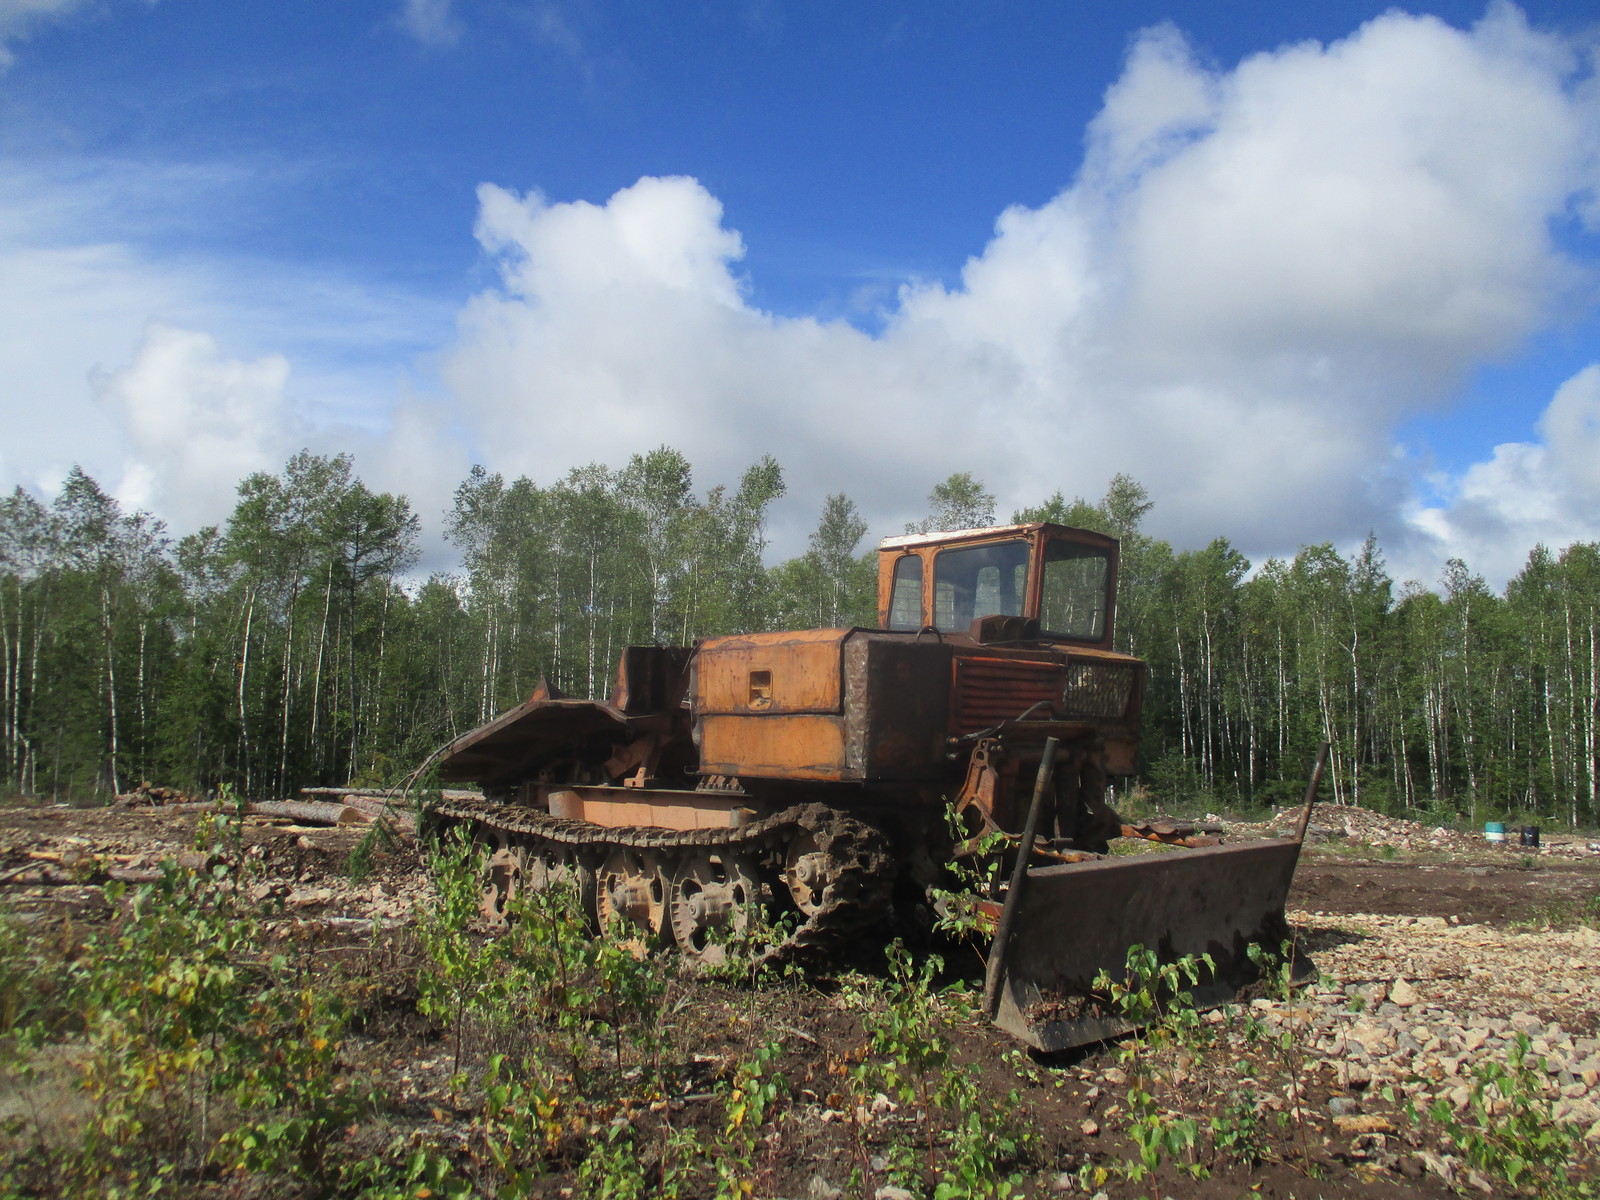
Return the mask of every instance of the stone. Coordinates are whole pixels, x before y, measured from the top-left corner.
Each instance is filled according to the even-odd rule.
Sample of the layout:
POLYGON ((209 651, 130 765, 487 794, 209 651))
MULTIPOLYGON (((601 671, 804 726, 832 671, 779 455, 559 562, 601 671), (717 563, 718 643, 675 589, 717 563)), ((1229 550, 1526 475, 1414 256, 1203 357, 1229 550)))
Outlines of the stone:
POLYGON ((1092 1137, 1098 1135, 1100 1128, 1099 1124, 1092 1119, 1084 1119, 1080 1125, 1080 1131, 1086 1136, 1092 1137))
POLYGON ((814 1174, 809 1182, 807 1190, 808 1200, 837 1200, 842 1194, 843 1189, 832 1185, 820 1174, 814 1174))
POLYGON ((1114 1085, 1122 1085, 1126 1083, 1127 1079, 1126 1073, 1119 1068, 1114 1067, 1106 1069, 1102 1074, 1102 1078, 1108 1083, 1114 1085))
POLYGON ((877 1189, 874 1193, 874 1200, 916 1200, 915 1196, 908 1190, 890 1185, 885 1185, 877 1189))
POLYGON ((1419 997, 1413 986, 1403 977, 1395 980, 1389 989, 1389 1000, 1396 1005, 1403 1008, 1408 1008, 1417 1004, 1419 997))
POLYGON ((1336 1127, 1347 1134, 1358 1136, 1363 1135, 1388 1135, 1398 1132, 1393 1123, 1381 1116, 1369 1114, 1336 1115, 1334 1122, 1336 1127))
POLYGON ((1357 1101, 1349 1097, 1336 1096, 1331 1098, 1328 1103, 1329 1112, 1337 1118, 1351 1115, 1358 1111, 1359 1105, 1357 1101))
POLYGON ((1341 1087, 1357 1089, 1366 1087, 1372 1080, 1372 1071, 1363 1064, 1346 1061, 1341 1061, 1335 1065, 1335 1078, 1341 1087))

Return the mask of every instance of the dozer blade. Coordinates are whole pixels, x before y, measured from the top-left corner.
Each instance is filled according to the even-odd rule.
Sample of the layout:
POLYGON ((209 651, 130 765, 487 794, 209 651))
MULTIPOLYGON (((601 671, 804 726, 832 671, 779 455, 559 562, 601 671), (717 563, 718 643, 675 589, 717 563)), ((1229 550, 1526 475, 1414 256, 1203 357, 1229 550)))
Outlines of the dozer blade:
MULTIPOLYGON (((1129 948, 1137 943, 1156 951, 1162 962, 1210 953, 1216 973, 1191 989, 1197 1008, 1214 1007, 1230 1000, 1261 974, 1246 952, 1250 942, 1259 942, 1275 953, 1288 937, 1285 904, 1300 849, 1298 840, 1277 839, 1029 869, 1022 884, 1007 946, 997 940, 990 953, 1002 955, 994 1019, 1001 1028, 1040 1051, 1057 1051, 1106 1039, 1132 1027, 1094 998, 1094 979, 1103 970, 1121 981, 1129 948)), ((1298 959, 1296 977, 1310 971, 1309 961, 1298 959)))

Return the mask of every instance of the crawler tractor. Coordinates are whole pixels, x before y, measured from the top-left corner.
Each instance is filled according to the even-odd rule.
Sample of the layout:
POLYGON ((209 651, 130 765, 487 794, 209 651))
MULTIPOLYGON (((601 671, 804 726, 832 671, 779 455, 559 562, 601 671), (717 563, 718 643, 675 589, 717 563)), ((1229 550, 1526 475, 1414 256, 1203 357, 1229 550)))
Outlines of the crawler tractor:
POLYGON ((696 959, 716 958, 731 930, 782 929, 761 952, 767 961, 823 956, 856 939, 892 936, 894 922, 929 922, 932 890, 949 886, 948 862, 967 859, 973 877, 993 880, 973 901, 999 924, 990 952, 989 1009, 1001 1026, 1039 1049, 1058 1049, 1103 1037, 1119 1028, 1094 991, 1097 973, 1121 968, 1127 947, 1139 942, 1169 957, 1210 952, 1219 969, 1196 996, 1202 1004, 1227 998, 1250 971, 1247 944, 1284 936, 1284 904, 1300 845, 1292 839, 1223 846, 1176 825, 1128 826, 1106 803, 1109 778, 1134 772, 1146 666, 1112 647, 1118 543, 1090 531, 1035 523, 885 539, 879 550, 878 629, 843 628, 706 638, 692 647, 626 647, 608 700, 566 698, 542 684, 529 700, 451 743, 440 758, 442 781, 479 783, 484 799, 453 798, 437 806, 434 821, 465 826, 485 849, 485 915, 499 920, 515 890, 570 881, 599 928, 620 920, 696 959), (1169 842, 1145 855, 1107 856, 1114 837, 1169 842))

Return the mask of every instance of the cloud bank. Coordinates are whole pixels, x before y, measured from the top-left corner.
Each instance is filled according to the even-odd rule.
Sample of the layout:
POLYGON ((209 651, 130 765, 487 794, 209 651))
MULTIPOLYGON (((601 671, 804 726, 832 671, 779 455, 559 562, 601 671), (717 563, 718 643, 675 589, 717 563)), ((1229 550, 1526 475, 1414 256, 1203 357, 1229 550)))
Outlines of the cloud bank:
POLYGON ((1437 407, 1469 374, 1585 304, 1593 268, 1564 254, 1554 230, 1594 218, 1600 120, 1592 62, 1559 38, 1530 30, 1517 10, 1497 6, 1471 31, 1391 12, 1335 45, 1302 44, 1251 57, 1229 72, 1205 67, 1174 28, 1146 30, 1090 128, 1078 179, 1041 208, 1010 208, 956 283, 908 282, 875 337, 842 323, 773 316, 750 305, 737 268, 745 247, 713 195, 691 178, 645 178, 597 206, 482 186, 477 234, 501 281, 467 305, 443 374, 493 466, 548 478, 556 467, 671 442, 721 480, 763 452, 779 456, 808 512, 826 491, 846 489, 886 526, 914 514, 931 482, 958 468, 978 472, 1009 506, 1032 502, 1058 488, 1095 495, 1114 470, 1129 470, 1152 490, 1157 531, 1189 545, 1223 532, 1256 553, 1291 551, 1303 541, 1357 539, 1370 527, 1405 561, 1435 561, 1505 526, 1529 539, 1600 536, 1584 500, 1593 459, 1549 448, 1584 413, 1595 438, 1589 374, 1561 389, 1539 429, 1547 444, 1508 448, 1467 474, 1448 513, 1415 505, 1393 433, 1404 419, 1437 407))
MULTIPOLYGON (((692 177, 646 177, 597 204, 482 184, 475 233, 496 279, 458 310, 453 335, 398 297, 293 270, 163 259, 136 251, 137 239, 70 237, 60 205, 0 191, 0 229, 15 240, 0 256, 0 353, 21 389, 52 404, 0 433, 0 466, 16 481, 48 480, 76 459, 182 529, 226 517, 240 475, 277 466, 296 448, 354 449, 368 482, 404 492, 432 520, 471 461, 547 481, 594 459, 615 465, 662 442, 684 449, 706 483, 725 481, 766 452, 784 463, 791 488, 773 532, 780 553, 799 549, 825 493, 846 490, 883 534, 920 515, 929 486, 956 469, 979 474, 1007 510, 1061 491, 1096 496, 1118 470, 1143 480, 1156 502, 1151 530, 1189 547, 1224 533, 1254 558, 1326 539, 1351 545, 1374 528, 1399 571, 1431 581, 1449 554, 1502 581, 1534 542, 1600 538, 1600 364, 1528 404, 1530 435, 1417 497, 1415 457, 1395 433, 1418 414, 1437 413, 1482 365, 1520 353, 1532 336, 1595 311, 1595 264, 1563 248, 1600 231, 1600 94, 1591 47, 1529 28, 1516 9, 1497 5, 1471 30, 1391 12, 1336 43, 1286 46, 1224 69, 1205 63, 1170 25, 1141 33, 1088 130, 1077 177, 1043 206, 1009 208, 956 279, 906 281, 869 333, 843 321, 776 315, 754 306, 740 268, 746 246, 716 196, 692 177)), ((413 37, 438 44, 455 29, 446 0, 406 0, 399 13, 413 37)), ((0 0, 0 41, 39 5, 0 0)))

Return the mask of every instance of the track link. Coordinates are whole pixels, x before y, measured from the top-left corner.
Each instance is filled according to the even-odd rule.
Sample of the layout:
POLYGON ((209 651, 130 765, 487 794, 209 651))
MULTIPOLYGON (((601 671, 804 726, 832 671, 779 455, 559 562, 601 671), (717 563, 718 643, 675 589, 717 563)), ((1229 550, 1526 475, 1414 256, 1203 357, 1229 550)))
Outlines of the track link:
POLYGON ((886 836, 873 825, 825 804, 811 803, 795 806, 744 826, 680 831, 640 826, 611 828, 555 816, 527 806, 488 800, 450 800, 430 809, 435 828, 465 825, 473 834, 493 829, 553 862, 556 850, 574 854, 592 866, 615 849, 649 850, 673 868, 679 857, 694 850, 781 856, 790 842, 802 833, 808 834, 826 862, 826 883, 812 912, 786 938, 765 948, 757 959, 760 966, 813 965, 834 955, 858 933, 887 914, 894 878, 894 860, 886 836))

